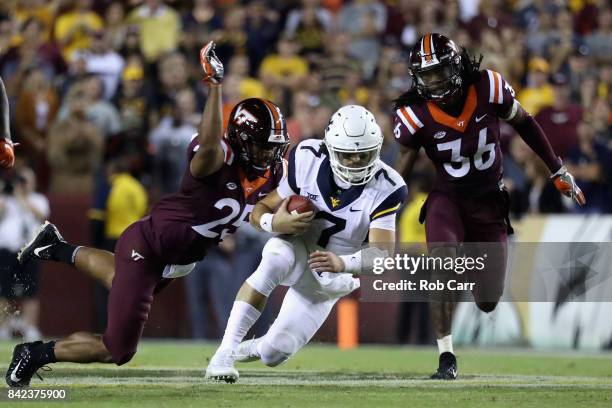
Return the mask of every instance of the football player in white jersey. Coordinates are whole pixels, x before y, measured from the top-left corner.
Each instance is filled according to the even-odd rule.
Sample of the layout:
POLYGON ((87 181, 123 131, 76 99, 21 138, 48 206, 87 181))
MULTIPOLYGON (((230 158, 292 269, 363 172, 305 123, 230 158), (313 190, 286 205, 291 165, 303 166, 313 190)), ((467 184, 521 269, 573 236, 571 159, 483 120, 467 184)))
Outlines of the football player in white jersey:
POLYGON ((250 221, 258 229, 279 234, 268 241, 263 250, 261 263, 239 290, 231 312, 222 342, 206 369, 206 378, 230 382, 236 381, 240 375, 234 367, 234 361, 246 362, 261 359, 267 366, 275 366, 284 362, 308 342, 323 324, 337 300, 359 287, 359 279, 353 276, 362 270, 362 256, 365 263, 375 254, 386 255, 385 251, 376 247, 388 246, 395 241, 395 215, 402 205, 407 194, 407 187, 398 173, 379 159, 383 138, 381 131, 372 114, 361 106, 349 105, 341 108, 332 116, 323 140, 306 140, 297 145, 290 153, 287 176, 276 190, 258 202, 252 213, 250 221), (243 341, 245 335, 259 317, 270 294, 279 285, 289 286, 278 316, 264 337, 243 341), (287 213, 288 197, 295 194, 308 197, 316 207, 316 213, 292 214, 287 213), (369 248, 362 248, 366 238, 370 244, 369 248))

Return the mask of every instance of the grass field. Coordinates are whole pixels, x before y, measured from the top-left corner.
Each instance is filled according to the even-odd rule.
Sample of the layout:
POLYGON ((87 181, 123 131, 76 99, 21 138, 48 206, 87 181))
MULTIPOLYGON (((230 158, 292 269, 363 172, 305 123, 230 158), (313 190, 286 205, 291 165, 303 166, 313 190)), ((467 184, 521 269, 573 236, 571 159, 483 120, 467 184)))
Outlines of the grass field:
MULTIPOLYGON (((276 368, 267 368, 258 362, 236 366, 242 374, 237 384, 208 383, 203 380, 203 370, 214 349, 214 345, 189 342, 148 342, 142 344, 136 357, 127 366, 55 364, 52 372, 43 372, 44 382, 34 378, 33 387, 66 388, 68 400, 62 403, 6 401, 6 389, 0 405, 19 407, 65 406, 102 407, 301 407, 474 407, 508 406, 519 407, 612 407, 612 354, 580 354, 544 353, 526 350, 474 349, 457 349, 460 379, 451 383, 427 380, 436 362, 436 350, 429 348, 366 346, 351 351, 339 351, 332 346, 309 345, 286 364, 276 368)), ((4 371, 12 351, 12 344, 0 343, 4 371)))

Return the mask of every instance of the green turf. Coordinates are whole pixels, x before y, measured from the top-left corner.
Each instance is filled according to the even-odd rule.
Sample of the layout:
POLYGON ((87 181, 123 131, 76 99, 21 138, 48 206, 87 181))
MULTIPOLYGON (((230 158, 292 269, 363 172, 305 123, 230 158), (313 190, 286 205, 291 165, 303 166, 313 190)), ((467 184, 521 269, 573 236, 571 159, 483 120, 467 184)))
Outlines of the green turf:
MULTIPOLYGON (((59 406, 110 407, 232 407, 237 406, 260 407, 441 407, 505 406, 520 407, 612 407, 612 354, 544 353, 526 350, 474 349, 457 349, 461 379, 450 383, 427 380, 436 363, 436 352, 433 348, 365 347, 348 351, 340 351, 330 346, 308 346, 282 367, 268 369, 258 362, 238 365, 242 377, 237 384, 206 383, 203 379, 203 370, 214 349, 213 345, 188 342, 144 342, 134 360, 124 367, 94 364, 90 365, 56 364, 51 373, 42 373, 46 381, 33 380, 33 387, 66 388, 69 401, 62 403, 36 402, 32 403, 0 401, 5 406, 26 407, 59 406)), ((0 351, 6 366, 13 344, 0 342, 0 351)))

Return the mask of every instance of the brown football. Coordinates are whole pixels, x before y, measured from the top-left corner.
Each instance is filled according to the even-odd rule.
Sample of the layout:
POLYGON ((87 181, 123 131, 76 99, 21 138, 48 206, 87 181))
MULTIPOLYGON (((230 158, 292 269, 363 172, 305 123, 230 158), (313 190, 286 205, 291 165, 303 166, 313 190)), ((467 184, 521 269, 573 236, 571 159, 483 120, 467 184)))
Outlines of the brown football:
POLYGON ((289 197, 289 201, 287 205, 287 211, 292 214, 296 213, 301 214, 310 211, 315 211, 315 207, 309 198, 299 195, 293 195, 289 197))

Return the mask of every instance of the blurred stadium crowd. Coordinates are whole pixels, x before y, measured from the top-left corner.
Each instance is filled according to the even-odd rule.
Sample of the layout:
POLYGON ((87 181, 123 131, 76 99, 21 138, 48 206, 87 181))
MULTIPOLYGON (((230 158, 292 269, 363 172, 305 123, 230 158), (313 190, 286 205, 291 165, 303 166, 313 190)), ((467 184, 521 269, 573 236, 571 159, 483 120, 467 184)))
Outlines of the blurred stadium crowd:
MULTIPOLYGON (((375 114, 386 138, 381 158, 392 165, 400 152, 393 139, 391 101, 412 85, 406 58, 411 46, 422 34, 433 31, 448 35, 475 55, 484 55, 482 66, 498 71, 514 86, 520 102, 537 119, 587 195, 588 205, 579 209, 561 197, 549 182, 546 168, 507 125, 502 128, 506 184, 512 193, 514 217, 529 213, 612 213, 612 136, 610 132, 612 91, 612 7, 607 0, 464 0, 454 1, 432 0, 165 0, 7 0, 0 2, 0 72, 10 97, 13 140, 19 142, 16 170, 0 175, 7 185, 19 182, 18 174, 34 169, 38 191, 48 194, 78 193, 92 196, 93 244, 110 249, 125 227, 142 216, 161 195, 176 190, 186 164, 185 148, 196 129, 206 97, 197 52, 206 41, 216 40, 217 53, 225 65, 224 108, 226 116, 237 101, 249 97, 265 97, 279 104, 286 115, 291 142, 322 137, 330 115, 343 104, 362 104, 375 114)), ((197 282, 188 286, 194 317, 201 313, 203 291, 197 288, 220 284, 218 279, 236 281, 246 278, 256 264, 262 238, 245 232, 228 241, 205 261, 226 272, 191 274, 197 282), (237 264, 245 271, 233 273, 229 253, 251 259, 237 264)), ((411 187, 416 208, 434 173, 428 160, 418 161, 411 187)), ((198 336, 205 336, 207 328, 193 326, 198 336)), ((228 295, 227 304, 216 298, 220 309, 232 306, 228 295)), ((412 214, 408 224, 417 222, 412 214)))

